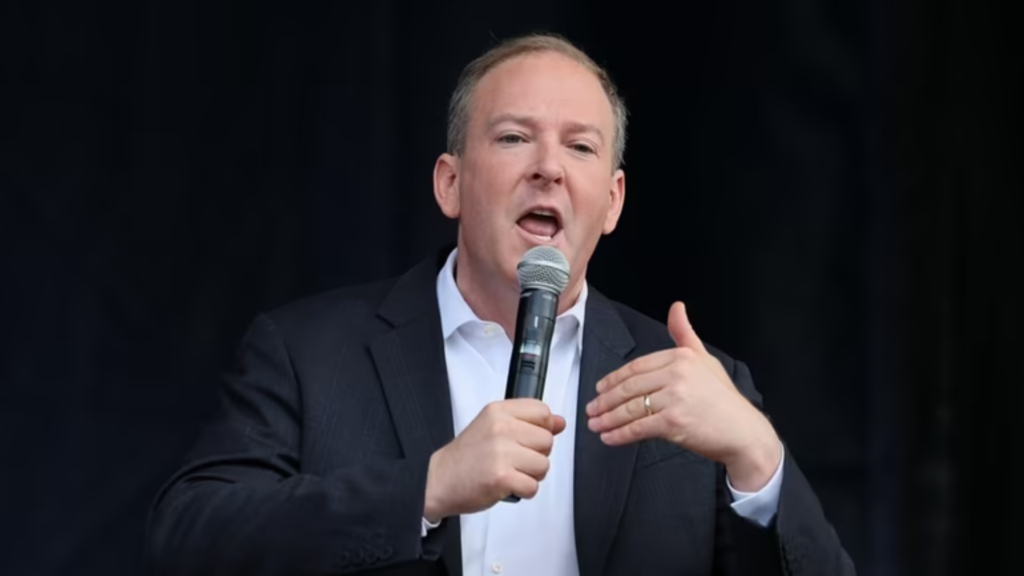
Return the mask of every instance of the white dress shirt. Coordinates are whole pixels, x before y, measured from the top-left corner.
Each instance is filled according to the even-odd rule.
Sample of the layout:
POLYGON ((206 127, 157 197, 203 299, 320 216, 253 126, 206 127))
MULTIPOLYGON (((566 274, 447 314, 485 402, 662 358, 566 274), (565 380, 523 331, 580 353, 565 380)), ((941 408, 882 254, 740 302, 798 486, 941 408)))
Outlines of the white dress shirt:
MULTIPOLYGON (((554 413, 566 419, 566 429, 556 437, 550 457, 550 468, 535 498, 514 503, 501 502, 482 512, 460 516, 463 572, 467 576, 493 574, 541 576, 545 575, 574 576, 579 573, 576 555, 573 509, 573 479, 575 432, 582 338, 588 289, 585 283, 577 302, 557 318, 551 347, 543 400, 554 413)), ((455 282, 455 263, 457 251, 453 250, 437 278, 437 292, 445 350, 455 435, 460 434, 488 403, 503 399, 512 349, 511 341, 499 324, 480 320, 468 306, 455 282)), ((782 460, 770 482, 758 493, 739 492, 726 482, 734 500, 731 507, 742 516, 766 526, 776 514, 782 478, 782 460)), ((435 526, 423 519, 422 534, 435 526)))

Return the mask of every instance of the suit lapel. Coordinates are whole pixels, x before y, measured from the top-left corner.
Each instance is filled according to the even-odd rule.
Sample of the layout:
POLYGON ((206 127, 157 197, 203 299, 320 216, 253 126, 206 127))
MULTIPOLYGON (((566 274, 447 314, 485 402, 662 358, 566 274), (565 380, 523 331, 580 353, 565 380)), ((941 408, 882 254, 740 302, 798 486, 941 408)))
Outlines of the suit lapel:
POLYGON ((574 517, 578 563, 581 576, 597 576, 601 574, 624 507, 634 469, 637 450, 636 444, 613 448, 604 444, 599 436, 588 429, 585 407, 596 395, 596 381, 625 364, 634 346, 632 337, 611 302, 590 287, 586 311, 579 384, 575 445, 574 500, 574 517))
MULTIPOLYGON (((394 327, 371 343, 371 353, 380 377, 389 408, 405 457, 427 457, 454 437, 451 403, 435 284, 438 268, 429 260, 411 270, 398 281, 380 308, 379 314, 394 327)), ((462 570, 460 523, 458 517, 447 520, 446 535, 441 554, 450 575, 461 576, 462 570)))

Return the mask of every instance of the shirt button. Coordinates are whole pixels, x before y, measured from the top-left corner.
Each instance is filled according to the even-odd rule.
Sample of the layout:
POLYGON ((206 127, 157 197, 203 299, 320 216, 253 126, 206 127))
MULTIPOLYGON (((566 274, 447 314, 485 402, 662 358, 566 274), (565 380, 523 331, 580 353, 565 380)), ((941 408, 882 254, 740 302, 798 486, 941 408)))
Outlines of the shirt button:
POLYGON ((488 337, 494 336, 495 332, 495 328, 493 325, 487 324, 484 328, 484 335, 488 337))
POLYGON ((503 568, 502 564, 501 563, 496 561, 492 564, 491 568, 492 572, 496 574, 500 574, 502 572, 503 568))

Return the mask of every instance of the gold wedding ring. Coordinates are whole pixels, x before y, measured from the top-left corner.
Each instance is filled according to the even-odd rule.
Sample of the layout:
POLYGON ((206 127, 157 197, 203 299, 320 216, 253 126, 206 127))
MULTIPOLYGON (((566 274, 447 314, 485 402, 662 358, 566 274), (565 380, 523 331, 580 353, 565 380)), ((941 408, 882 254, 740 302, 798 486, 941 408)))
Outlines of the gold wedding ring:
POLYGON ((653 410, 650 403, 650 398, 649 394, 644 394, 643 401, 644 407, 648 416, 655 414, 653 410))

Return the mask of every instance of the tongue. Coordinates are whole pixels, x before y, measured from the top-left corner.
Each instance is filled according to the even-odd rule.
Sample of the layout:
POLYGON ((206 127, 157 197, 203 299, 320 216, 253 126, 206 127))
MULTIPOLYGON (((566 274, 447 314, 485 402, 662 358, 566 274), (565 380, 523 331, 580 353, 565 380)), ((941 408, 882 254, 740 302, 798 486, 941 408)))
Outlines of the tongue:
POLYGON ((543 237, 553 237, 558 231, 558 227, 556 219, 552 217, 529 214, 519 220, 518 225, 528 232, 535 235, 543 237))

